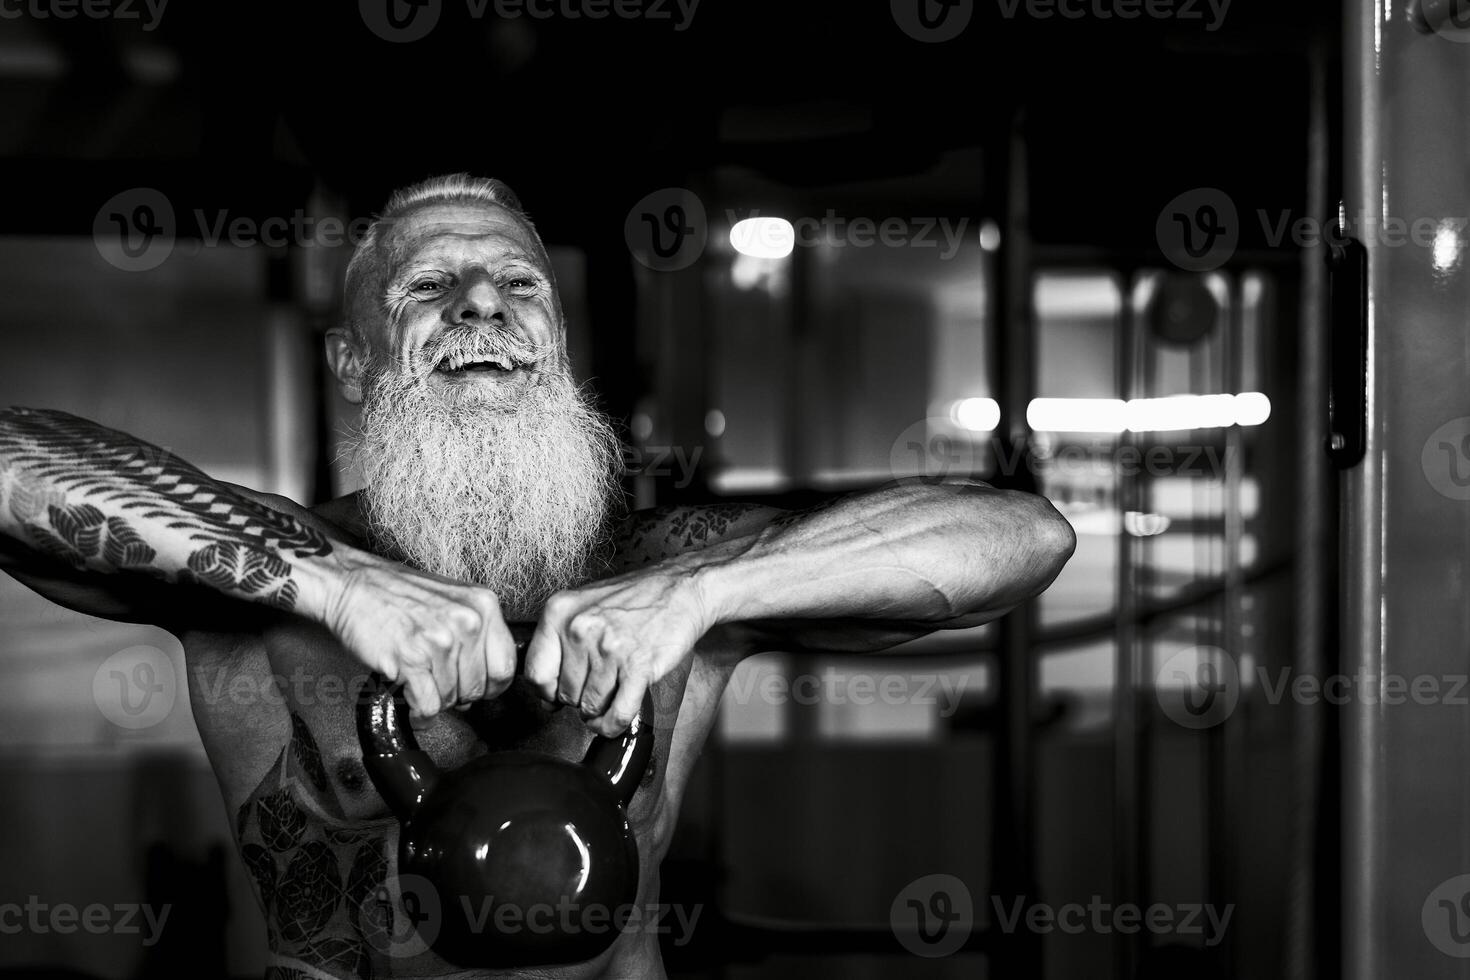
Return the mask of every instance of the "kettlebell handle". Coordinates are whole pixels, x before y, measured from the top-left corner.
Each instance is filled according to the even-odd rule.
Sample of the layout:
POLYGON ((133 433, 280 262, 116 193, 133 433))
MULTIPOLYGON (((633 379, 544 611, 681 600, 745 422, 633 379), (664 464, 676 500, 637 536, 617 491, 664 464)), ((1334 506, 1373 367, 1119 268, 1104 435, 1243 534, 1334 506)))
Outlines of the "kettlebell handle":
MULTIPOLYGON (((378 673, 371 673, 357 704, 356 723, 364 764, 374 784, 401 821, 409 819, 441 775, 436 763, 419 748, 409 721, 410 713, 402 683, 391 682, 378 673)), ((641 709, 625 732, 617 737, 595 737, 581 763, 609 780, 624 808, 630 804, 652 755, 655 737, 652 689, 645 691, 641 709)), ((535 628, 534 624, 512 623, 508 625, 515 640, 518 674, 523 670, 525 656, 535 628)))

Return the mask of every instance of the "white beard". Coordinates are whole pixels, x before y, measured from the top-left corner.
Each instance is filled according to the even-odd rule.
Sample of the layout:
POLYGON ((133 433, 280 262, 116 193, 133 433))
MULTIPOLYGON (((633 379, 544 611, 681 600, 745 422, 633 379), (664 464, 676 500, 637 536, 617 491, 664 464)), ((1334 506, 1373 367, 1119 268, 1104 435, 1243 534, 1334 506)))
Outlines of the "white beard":
POLYGON ((363 509, 372 543, 383 553, 435 574, 488 587, 499 596, 507 620, 533 621, 551 593, 578 585, 605 571, 611 519, 622 502, 618 481, 622 448, 610 423, 587 402, 566 373, 536 375, 524 391, 499 397, 476 386, 466 396, 443 390, 406 373, 375 370, 365 388, 361 428, 354 450, 364 478, 363 509))

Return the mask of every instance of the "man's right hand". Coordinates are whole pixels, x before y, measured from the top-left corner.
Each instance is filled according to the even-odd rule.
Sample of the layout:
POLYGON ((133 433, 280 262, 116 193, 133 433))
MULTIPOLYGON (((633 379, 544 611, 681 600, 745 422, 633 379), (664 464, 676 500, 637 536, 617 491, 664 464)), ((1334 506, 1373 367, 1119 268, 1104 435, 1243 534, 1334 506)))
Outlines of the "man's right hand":
MULTIPOLYGON (((199 605, 179 602, 168 590, 178 584, 277 611, 293 612, 323 623, 366 666, 404 684, 410 707, 421 716, 503 693, 517 670, 514 644, 494 592, 422 573, 350 546, 296 504, 217 481, 167 451, 115 430, 58 411, 17 408, 0 413, 0 569, 68 607, 97 615, 187 628, 176 607, 199 605)), ((228 628, 218 621, 194 623, 194 628, 228 628)))
POLYGON ((517 670, 515 642, 503 617, 498 597, 489 588, 467 585, 429 574, 362 552, 339 549, 345 571, 327 606, 325 624, 350 651, 369 668, 394 681, 402 681, 412 713, 426 718, 449 706, 464 707, 477 700, 497 697, 509 687, 517 670))

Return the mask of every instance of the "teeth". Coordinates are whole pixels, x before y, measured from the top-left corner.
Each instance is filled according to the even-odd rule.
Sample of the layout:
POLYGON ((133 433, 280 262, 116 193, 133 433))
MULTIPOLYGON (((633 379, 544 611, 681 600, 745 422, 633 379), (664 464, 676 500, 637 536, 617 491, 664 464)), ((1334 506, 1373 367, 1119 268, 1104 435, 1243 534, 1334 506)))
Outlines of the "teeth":
POLYGON ((440 362, 438 369, 447 372, 456 372, 469 365, 478 364, 487 364, 507 372, 513 369, 511 361, 507 358, 499 356, 472 356, 465 354, 451 354, 440 362))

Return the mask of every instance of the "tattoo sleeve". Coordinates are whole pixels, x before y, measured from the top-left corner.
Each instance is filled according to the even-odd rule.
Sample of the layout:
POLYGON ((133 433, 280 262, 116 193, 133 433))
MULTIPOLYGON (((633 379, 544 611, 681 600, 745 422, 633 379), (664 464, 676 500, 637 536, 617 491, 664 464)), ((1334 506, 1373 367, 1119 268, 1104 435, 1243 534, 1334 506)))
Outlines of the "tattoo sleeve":
POLYGON ((0 533, 37 552, 85 571, 104 574, 132 573, 209 588, 230 596, 289 610, 321 601, 322 562, 334 549, 325 536, 288 515, 248 499, 164 450, 127 435, 58 411, 14 409, 0 411, 0 533))

